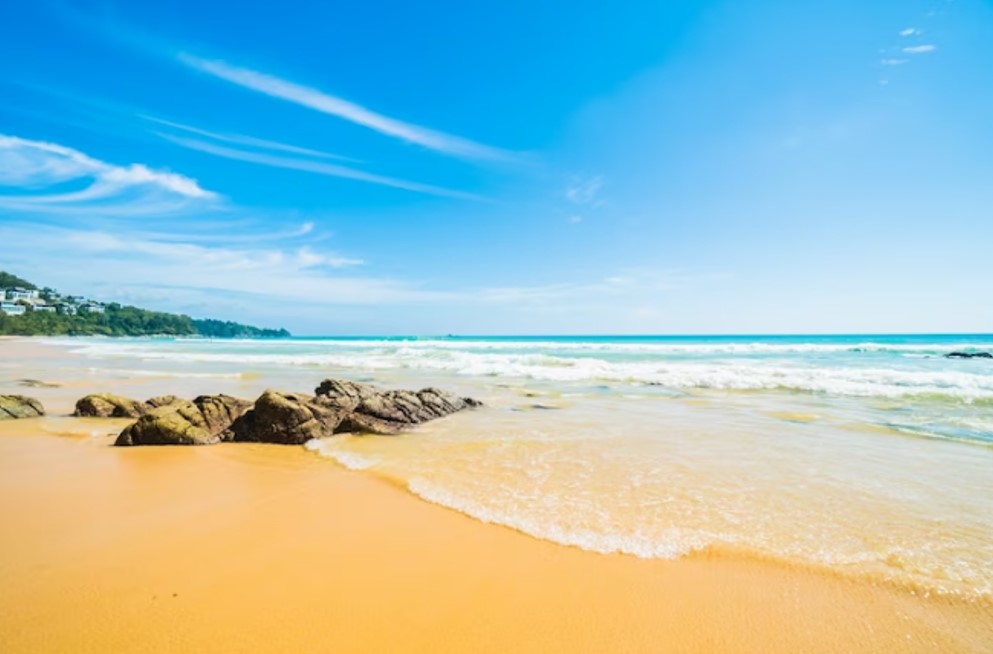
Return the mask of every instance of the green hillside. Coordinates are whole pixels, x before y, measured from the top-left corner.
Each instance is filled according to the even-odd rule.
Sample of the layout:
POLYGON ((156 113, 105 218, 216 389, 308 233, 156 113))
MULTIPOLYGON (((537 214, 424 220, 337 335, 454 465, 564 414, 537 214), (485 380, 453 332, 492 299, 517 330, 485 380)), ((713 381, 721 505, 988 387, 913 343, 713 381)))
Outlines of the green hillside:
MULTIPOLYGON (((27 311, 21 315, 10 315, 0 312, 0 335, 74 335, 137 336, 159 335, 212 337, 221 338, 243 337, 272 338, 289 337, 290 333, 284 329, 265 329, 233 322, 210 319, 194 319, 188 316, 147 310, 136 307, 112 303, 88 309, 85 303, 73 303, 66 300, 59 300, 59 296, 46 293, 45 298, 58 307, 57 311, 40 310, 23 301, 27 311)), ((36 286, 14 275, 0 271, 0 288, 10 289, 16 287, 35 290, 36 286)))

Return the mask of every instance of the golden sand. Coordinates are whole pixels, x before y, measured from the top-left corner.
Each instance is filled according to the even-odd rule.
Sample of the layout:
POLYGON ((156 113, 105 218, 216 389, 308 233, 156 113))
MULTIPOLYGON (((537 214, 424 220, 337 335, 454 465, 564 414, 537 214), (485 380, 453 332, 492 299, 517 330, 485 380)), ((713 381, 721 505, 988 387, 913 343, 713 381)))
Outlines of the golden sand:
POLYGON ((540 541, 505 528, 484 524, 418 499, 385 480, 345 470, 299 447, 227 444, 197 448, 112 448, 109 434, 119 429, 122 421, 45 419, 0 422, 0 652, 37 652, 777 652, 993 652, 993 618, 988 607, 948 599, 916 597, 904 590, 867 585, 776 564, 710 554, 672 561, 601 555, 540 541))

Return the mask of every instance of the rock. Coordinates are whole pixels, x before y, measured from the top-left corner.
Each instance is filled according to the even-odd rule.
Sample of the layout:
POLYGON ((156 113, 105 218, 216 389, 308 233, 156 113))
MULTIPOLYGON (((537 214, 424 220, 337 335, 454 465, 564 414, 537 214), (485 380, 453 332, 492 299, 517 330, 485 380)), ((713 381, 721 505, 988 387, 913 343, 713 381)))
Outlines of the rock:
POLYGON ((976 358, 993 359, 993 353, 987 352, 969 352, 955 351, 945 355, 946 358, 956 358, 969 359, 976 358))
POLYGON ((388 421, 364 414, 358 413, 352 413, 344 418, 339 428, 340 433, 374 434, 381 435, 396 435, 401 433, 412 425, 392 421, 388 421))
MULTIPOLYGON (((252 408, 253 404, 249 401, 222 394, 213 396, 207 395, 196 398, 194 402, 199 408, 204 418, 205 423, 211 432, 220 434, 230 429, 234 422, 252 408)), ((230 440, 233 435, 229 433, 225 435, 224 440, 230 440)))
POLYGON ((256 401, 253 408, 247 412, 234 423, 231 428, 234 440, 242 442, 259 442, 285 444, 301 444, 313 439, 332 435, 347 412, 334 406, 325 406, 306 395, 267 390, 256 401))
POLYGON ((544 404, 529 404, 531 405, 526 405, 515 407, 510 410, 520 412, 536 410, 559 410, 564 407, 544 404))
POLYGON ((390 435, 399 433, 412 426, 469 408, 482 405, 477 400, 459 397, 434 388, 427 388, 417 392, 405 391, 391 391, 381 392, 364 398, 350 415, 344 418, 339 431, 390 435))
POLYGON ((158 396, 143 402, 124 397, 106 393, 99 393, 86 396, 77 401, 73 415, 79 417, 96 417, 137 418, 148 413, 154 409, 185 401, 172 395, 158 396))
POLYGON ((181 399, 173 395, 165 395, 163 396, 158 396, 151 398, 144 403, 151 409, 178 403, 181 399))
POLYGON ((0 395, 0 420, 30 418, 42 416, 46 413, 42 405, 37 399, 19 395, 0 395))
POLYGON ((79 417, 98 417, 137 418, 148 412, 148 408, 144 403, 128 398, 107 393, 89 394, 77 401, 73 415, 79 417))
POLYGON ((380 391, 373 386, 344 380, 326 379, 315 390, 316 400, 325 406, 336 408, 349 412, 354 410, 363 400, 376 396, 380 391))
POLYGON ((151 410, 121 432, 114 444, 119 446, 142 445, 208 445, 232 438, 231 425, 251 407, 251 402, 225 395, 198 396, 194 401, 178 400, 151 410))
POLYGON ((18 385, 33 388, 58 388, 62 386, 57 383, 52 383, 34 379, 19 379, 17 381, 18 385))

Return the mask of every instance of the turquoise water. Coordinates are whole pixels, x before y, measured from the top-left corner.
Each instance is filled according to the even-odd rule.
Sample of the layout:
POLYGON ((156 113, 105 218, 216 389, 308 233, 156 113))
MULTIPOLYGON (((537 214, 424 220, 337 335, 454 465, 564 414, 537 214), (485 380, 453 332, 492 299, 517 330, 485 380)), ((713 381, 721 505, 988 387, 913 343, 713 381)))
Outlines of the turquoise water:
POLYGON ((993 334, 954 335, 728 336, 575 336, 311 337, 280 340, 100 339, 73 341, 78 350, 106 358, 123 357, 174 362, 178 365, 198 362, 240 370, 245 367, 333 373, 346 375, 453 377, 462 381, 504 378, 566 389, 626 393, 683 393, 706 389, 740 392, 768 391, 814 395, 849 402, 857 397, 862 419, 869 423, 923 435, 993 443, 993 359, 950 359, 943 356, 951 351, 993 352, 993 334))

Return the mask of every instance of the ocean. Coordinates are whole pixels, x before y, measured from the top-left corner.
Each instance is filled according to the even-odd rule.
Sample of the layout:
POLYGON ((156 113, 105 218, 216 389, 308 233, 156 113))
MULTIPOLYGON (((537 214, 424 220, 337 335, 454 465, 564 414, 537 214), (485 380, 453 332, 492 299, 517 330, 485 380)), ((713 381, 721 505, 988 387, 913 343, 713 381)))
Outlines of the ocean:
POLYGON ((903 586, 911 593, 950 594, 989 601, 993 596, 993 358, 951 359, 946 353, 993 351, 993 335, 850 335, 842 336, 621 336, 302 338, 279 340, 115 339, 90 338, 55 340, 82 356, 80 375, 109 376, 189 395, 189 387, 250 395, 268 386, 304 392, 326 377, 341 377, 393 387, 437 386, 482 399, 486 407, 427 424, 400 438, 343 436, 308 445, 311 451, 347 467, 390 478, 425 500, 544 539, 597 552, 667 559, 713 551, 755 557, 903 586))

